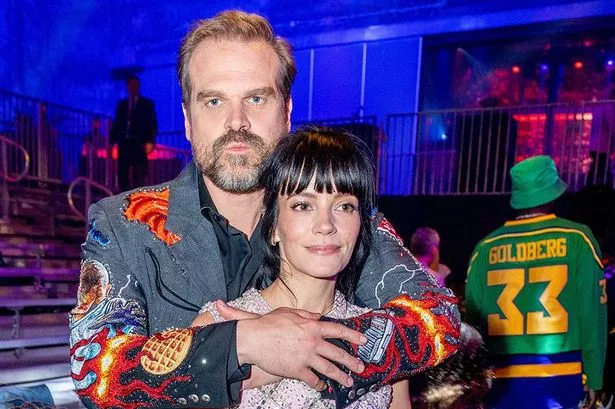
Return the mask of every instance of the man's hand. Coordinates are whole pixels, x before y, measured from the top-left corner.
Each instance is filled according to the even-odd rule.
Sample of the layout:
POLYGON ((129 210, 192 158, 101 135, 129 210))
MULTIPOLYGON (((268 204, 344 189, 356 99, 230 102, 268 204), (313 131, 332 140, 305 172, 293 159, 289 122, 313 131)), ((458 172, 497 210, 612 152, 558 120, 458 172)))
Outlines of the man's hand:
POLYGON ((579 406, 583 409, 595 409, 596 407, 596 401, 597 395, 595 390, 586 386, 586 395, 582 406, 579 406))
POLYGON ((251 373, 250 377, 242 382, 241 390, 243 390, 261 387, 265 385, 271 384, 280 381, 282 377, 270 374, 262 369, 255 365, 252 365, 251 373))
MULTIPOLYGON (((367 339, 359 332, 350 329, 340 324, 319 321, 321 315, 299 310, 280 308, 268 314, 254 318, 241 319, 237 325, 237 353, 240 364, 249 363, 257 366, 269 374, 301 380, 316 390, 323 390, 325 385, 312 370, 316 371, 348 387, 352 386, 353 379, 337 367, 336 362, 355 372, 359 373, 364 370, 364 365, 356 358, 325 340, 329 338, 342 339, 354 344, 363 345, 367 339)), ((218 310, 226 319, 225 307, 218 310)))
MULTIPOLYGON (((252 365, 251 374, 249 378, 242 382, 242 390, 261 387, 262 386, 274 383, 282 379, 281 377, 269 373, 255 365, 252 365)), ((231 307, 223 301, 216 301, 216 307, 219 314, 226 320, 236 320, 253 319, 261 316, 258 314, 244 311, 231 307)), ((201 314, 195 321, 197 320, 205 314, 201 314)))
POLYGON ((148 155, 153 152, 154 148, 154 144, 150 142, 146 142, 144 148, 145 146, 145 153, 148 155))

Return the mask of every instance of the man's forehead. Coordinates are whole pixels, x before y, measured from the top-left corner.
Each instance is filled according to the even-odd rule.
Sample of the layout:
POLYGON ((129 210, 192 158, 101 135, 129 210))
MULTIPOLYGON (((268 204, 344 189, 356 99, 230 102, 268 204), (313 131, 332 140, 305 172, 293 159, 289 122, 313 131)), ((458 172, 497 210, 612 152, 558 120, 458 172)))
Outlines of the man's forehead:
POLYGON ((188 64, 188 73, 192 87, 192 100, 196 99, 200 93, 227 93, 244 95, 255 89, 273 88, 275 94, 279 95, 277 84, 280 71, 280 62, 273 48, 268 44, 262 41, 220 40, 209 39, 204 41, 196 48, 188 64))
POLYGON ((261 40, 246 41, 233 39, 206 39, 199 44, 195 49, 188 65, 189 71, 193 71, 197 66, 202 67, 222 69, 242 64, 246 68, 259 68, 271 70, 273 73, 278 74, 280 67, 280 61, 271 45, 261 40), (227 67, 224 66, 220 67, 219 63, 226 64, 227 67))

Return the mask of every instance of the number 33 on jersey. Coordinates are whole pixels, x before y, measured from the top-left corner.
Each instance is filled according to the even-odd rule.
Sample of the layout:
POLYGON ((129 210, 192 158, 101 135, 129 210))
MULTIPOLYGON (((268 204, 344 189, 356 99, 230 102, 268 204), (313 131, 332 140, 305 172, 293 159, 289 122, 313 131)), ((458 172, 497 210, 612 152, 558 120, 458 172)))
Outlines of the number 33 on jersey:
MULTIPOLYGON (((481 241, 476 248, 469 265, 466 290, 467 320, 480 328, 492 353, 517 354, 552 354, 583 349, 583 344, 592 346, 598 361, 602 344, 606 342, 605 330, 606 304, 606 283, 604 279, 600 251, 590 229, 585 226, 551 215, 547 215, 531 219, 508 222, 481 241)), ((600 362, 584 362, 584 366, 600 366, 600 362)))

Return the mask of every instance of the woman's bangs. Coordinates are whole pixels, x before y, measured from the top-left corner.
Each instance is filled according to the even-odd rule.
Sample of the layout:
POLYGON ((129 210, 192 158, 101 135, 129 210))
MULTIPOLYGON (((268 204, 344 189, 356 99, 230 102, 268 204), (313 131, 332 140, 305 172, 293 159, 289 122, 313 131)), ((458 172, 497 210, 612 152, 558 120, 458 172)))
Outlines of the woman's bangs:
POLYGON ((289 168, 282 172, 282 180, 280 191, 280 195, 285 195, 289 196, 301 193, 310 187, 310 184, 314 181, 314 190, 318 193, 331 193, 335 192, 354 195, 360 198, 366 190, 366 180, 363 180, 361 172, 357 172, 357 167, 344 161, 340 162, 331 160, 327 163, 323 164, 314 160, 308 160, 304 157, 304 161, 295 161, 289 168))

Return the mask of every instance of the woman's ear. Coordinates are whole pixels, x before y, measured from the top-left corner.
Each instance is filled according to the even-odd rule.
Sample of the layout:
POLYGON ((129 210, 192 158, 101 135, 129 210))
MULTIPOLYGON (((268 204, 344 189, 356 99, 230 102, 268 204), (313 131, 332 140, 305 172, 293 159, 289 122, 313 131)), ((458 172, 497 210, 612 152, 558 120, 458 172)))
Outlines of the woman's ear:
POLYGON ((277 226, 276 227, 274 230, 270 243, 272 246, 276 246, 279 243, 280 239, 277 226))

